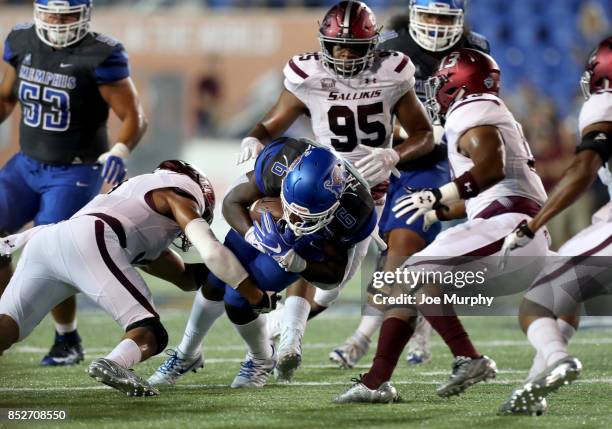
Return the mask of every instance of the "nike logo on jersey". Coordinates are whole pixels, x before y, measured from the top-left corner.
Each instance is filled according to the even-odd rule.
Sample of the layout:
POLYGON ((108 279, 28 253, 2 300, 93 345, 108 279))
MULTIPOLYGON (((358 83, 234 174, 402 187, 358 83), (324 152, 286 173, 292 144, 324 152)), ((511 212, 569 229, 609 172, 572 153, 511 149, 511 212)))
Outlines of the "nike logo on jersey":
POLYGON ((74 64, 61 63, 60 64, 60 68, 65 68, 74 66, 72 65, 74 64))
POLYGON ((88 187, 89 185, 88 183, 84 183, 84 182, 77 181, 76 184, 77 187, 88 187))
POLYGON ((273 248, 263 243, 259 243, 261 246, 270 251, 276 254, 280 252, 281 252, 282 249, 279 243, 277 246, 273 248))
POLYGON ((355 100, 368 99, 373 98, 380 97, 382 92, 381 90, 377 90, 373 91, 368 91, 356 93, 348 93, 330 92, 328 98, 329 101, 350 100, 355 100))

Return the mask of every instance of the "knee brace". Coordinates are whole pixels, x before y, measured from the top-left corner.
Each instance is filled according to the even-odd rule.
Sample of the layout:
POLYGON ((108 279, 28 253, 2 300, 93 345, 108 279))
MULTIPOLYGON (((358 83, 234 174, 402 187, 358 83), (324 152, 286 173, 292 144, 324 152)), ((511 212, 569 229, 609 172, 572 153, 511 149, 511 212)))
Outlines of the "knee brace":
MULTIPOLYGON (((6 267, 10 266, 12 259, 12 255, 0 255, 0 269, 6 267)), ((4 231, 0 231, 0 238, 5 237, 9 235, 8 233, 4 231)))
POLYGON ((126 328, 126 332, 136 328, 145 328, 152 332, 156 340, 157 345, 157 349, 155 355, 161 353, 166 347, 168 343, 168 334, 162 323, 160 322, 159 318, 153 317, 151 318, 146 318, 131 324, 126 328))
POLYGON ((229 319, 233 324, 238 325, 244 325, 249 323, 256 319, 259 315, 249 308, 236 307, 225 302, 225 307, 226 313, 229 319))

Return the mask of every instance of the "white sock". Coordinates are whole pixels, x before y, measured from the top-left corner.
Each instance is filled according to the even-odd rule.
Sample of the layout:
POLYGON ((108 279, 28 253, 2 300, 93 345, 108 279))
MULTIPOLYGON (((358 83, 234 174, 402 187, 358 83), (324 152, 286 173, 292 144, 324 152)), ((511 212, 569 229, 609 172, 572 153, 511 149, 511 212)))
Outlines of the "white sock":
POLYGON ((201 351, 202 340, 214 323, 225 311, 223 301, 212 301, 205 298, 199 289, 196 294, 192 308, 186 328, 180 344, 178 345, 177 350, 185 356, 192 357, 198 355, 201 351))
POLYGON ((366 309, 364 309, 364 313, 361 318, 360 323, 355 333, 359 333, 369 341, 370 341, 375 332, 378 331, 382 323, 383 317, 383 313, 379 310, 369 305, 368 304, 366 309))
POLYGON ((527 331, 527 337, 534 348, 541 353, 546 362, 547 367, 558 360, 567 356, 566 345, 564 338, 555 319, 546 317, 542 317, 534 321, 529 327, 527 331))
POLYGON ((76 317, 73 321, 67 324, 61 324, 57 322, 54 322, 55 328, 56 331, 61 335, 76 331, 77 327, 77 322, 76 317))
POLYGON ((249 351, 254 358, 264 360, 271 359, 273 354, 273 349, 267 331, 267 322, 265 316, 259 315, 255 320, 243 325, 234 325, 239 334, 247 344, 249 351))
POLYGON ((297 296, 291 296, 286 299, 283 311, 282 326, 282 330, 289 328, 298 330, 302 335, 305 331, 307 321, 311 306, 309 302, 304 298, 297 296))
POLYGON ((142 356, 141 351, 137 343, 131 339, 123 339, 105 358, 114 362, 129 370, 132 366, 141 361, 142 356))
POLYGON ((557 324, 564 339, 566 345, 570 343, 569 342, 573 336, 576 332, 576 328, 572 325, 565 321, 565 320, 558 318, 557 320, 557 324))
POLYGON ((545 370, 547 366, 546 361, 542 355, 541 351, 536 351, 527 379, 530 380, 545 370))

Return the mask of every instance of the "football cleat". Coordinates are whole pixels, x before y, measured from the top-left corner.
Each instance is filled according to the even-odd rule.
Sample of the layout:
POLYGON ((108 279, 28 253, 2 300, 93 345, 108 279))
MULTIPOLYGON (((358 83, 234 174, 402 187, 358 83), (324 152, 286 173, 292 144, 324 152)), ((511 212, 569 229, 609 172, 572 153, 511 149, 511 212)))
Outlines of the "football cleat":
POLYGON ((201 353, 193 357, 184 356, 179 350, 168 349, 165 353, 169 356, 148 380, 149 383, 154 386, 159 385, 174 385, 179 378, 190 371, 197 372, 197 369, 203 368, 203 361, 201 353))
POLYGON ((44 356, 40 363, 41 366, 61 366, 74 365, 79 363, 85 359, 80 337, 76 331, 70 333, 62 335, 56 332, 54 342, 48 354, 44 356))
POLYGON ((432 328, 428 321, 420 315, 417 320, 417 324, 413 335, 410 339, 407 346, 408 353, 406 360, 409 365, 418 365, 427 363, 431 361, 432 355, 430 345, 431 336, 432 332, 432 328))
POLYGON ((515 389, 508 399, 500 406, 497 414, 501 416, 506 415, 518 415, 541 416, 547 409, 547 402, 545 398, 538 399, 524 392, 524 387, 515 389))
POLYGON ((571 356, 566 356, 548 367, 545 371, 528 381, 520 388, 516 389, 508 399, 500 407, 499 414, 535 414, 532 412, 549 394, 554 392, 564 385, 569 384, 577 379, 582 369, 582 364, 578 359, 571 356))
POLYGON ((104 384, 109 386, 124 393, 128 396, 154 396, 159 395, 159 391, 145 380, 130 370, 123 367, 110 359, 100 358, 93 361, 89 366, 87 371, 89 376, 104 384))
POLYGON ((398 393, 395 387, 389 382, 384 382, 375 390, 369 388, 361 382, 361 377, 358 379, 353 377, 354 384, 344 392, 334 398, 333 402, 338 403, 391 403, 396 402, 400 399, 398 393))
POLYGON ((278 381, 285 382, 290 382, 295 372, 301 363, 302 345, 301 347, 302 338, 302 334, 298 329, 287 328, 283 330, 278 351, 278 359, 275 371, 275 374, 278 381))
POLYGON ((347 369, 353 368, 364 355, 366 355, 369 349, 370 340, 356 331, 352 336, 347 339, 344 344, 336 347, 329 355, 330 360, 338 364, 340 368, 347 369))
POLYGON ((462 393, 470 386, 479 382, 495 378, 498 370, 495 361, 486 356, 476 359, 459 356, 453 361, 452 372, 447 382, 440 385, 436 391, 439 396, 444 397, 448 397, 462 393))
POLYGON ((259 388, 264 386, 268 378, 273 371, 276 365, 276 358, 275 353, 271 359, 256 359, 248 352, 244 362, 241 363, 240 371, 234 379, 230 386, 232 388, 259 388))

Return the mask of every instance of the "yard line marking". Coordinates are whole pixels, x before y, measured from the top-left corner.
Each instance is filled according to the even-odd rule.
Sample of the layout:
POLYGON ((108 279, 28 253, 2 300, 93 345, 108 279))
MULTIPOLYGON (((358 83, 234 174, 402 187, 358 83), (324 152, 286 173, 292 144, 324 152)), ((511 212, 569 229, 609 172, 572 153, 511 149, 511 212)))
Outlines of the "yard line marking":
MULTIPOLYGON (((12 392, 75 391, 108 390, 113 389, 106 386, 65 386, 63 387, 7 387, 0 388, 0 392, 12 392)), ((267 386, 278 386, 284 388, 290 387, 329 386, 349 386, 351 382, 345 381, 334 381, 328 382, 320 381, 318 382, 315 381, 311 382, 293 382, 289 384, 272 383, 267 386)), ((172 388, 162 390, 162 394, 171 394, 172 390, 189 389, 228 388, 229 388, 229 384, 179 384, 172 388)), ((612 384, 612 377, 578 380, 572 384, 612 384)), ((391 382, 395 385, 436 385, 440 382, 434 381, 402 380, 391 382)), ((485 384, 506 385, 511 385, 523 383, 524 379, 510 379, 502 380, 498 379, 485 382, 485 384)))
MULTIPOLYGON (((482 341, 478 342, 480 347, 514 347, 521 346, 530 348, 530 343, 526 340, 502 340, 482 341)), ((570 342, 570 345, 608 345, 612 344, 612 338, 578 338, 570 342)), ((203 347, 204 352, 213 351, 246 351, 246 346, 237 344, 206 346, 203 347)), ((35 347, 31 346, 19 346, 14 349, 14 352, 23 353, 44 353, 48 352, 48 348, 35 347)), ((316 343, 307 343, 303 344, 303 348, 308 349, 323 349, 332 348, 338 345, 338 343, 314 342, 316 343)), ((107 347, 86 347, 84 352, 95 353, 110 352, 116 345, 110 345, 107 347)), ((433 348, 446 348, 445 344, 437 341, 431 344, 433 348)))

